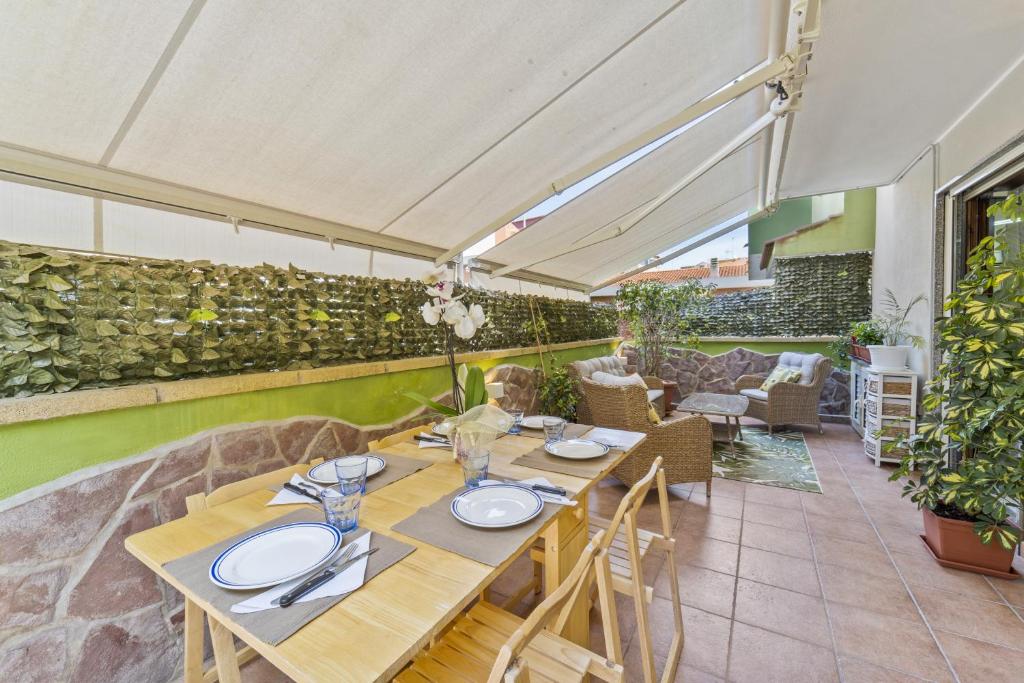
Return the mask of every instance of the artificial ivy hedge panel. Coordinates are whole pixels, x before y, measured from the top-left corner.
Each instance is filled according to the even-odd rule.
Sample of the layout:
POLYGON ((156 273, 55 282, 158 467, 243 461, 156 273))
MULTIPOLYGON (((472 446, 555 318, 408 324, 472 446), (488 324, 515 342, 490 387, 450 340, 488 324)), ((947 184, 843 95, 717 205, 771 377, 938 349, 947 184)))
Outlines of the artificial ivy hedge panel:
MULTIPOLYGON (((365 361, 443 354, 440 328, 427 325, 417 310, 426 297, 420 282, 317 273, 269 266, 243 267, 194 262, 79 255, 0 241, 0 396, 18 396, 191 377, 308 368, 365 361)), ((581 302, 467 289, 465 301, 482 305, 490 321, 472 340, 460 342, 464 351, 535 345, 536 339, 529 305, 541 318, 546 342, 555 343, 609 337, 616 333, 614 310, 581 302)))
POLYGON ((787 258, 777 260, 774 285, 760 289, 721 295, 713 298, 706 316, 696 325, 698 334, 709 336, 718 335, 741 336, 813 336, 843 334, 851 323, 869 318, 871 314, 871 254, 864 252, 846 254, 787 258))

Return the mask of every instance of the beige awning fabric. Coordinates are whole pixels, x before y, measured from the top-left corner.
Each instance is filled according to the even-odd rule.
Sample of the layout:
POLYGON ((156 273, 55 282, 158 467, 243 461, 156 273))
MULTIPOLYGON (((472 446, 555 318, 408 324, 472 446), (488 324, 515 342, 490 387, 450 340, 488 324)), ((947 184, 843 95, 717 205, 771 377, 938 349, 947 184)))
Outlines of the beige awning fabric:
MULTIPOLYGON (((441 260, 573 182, 695 105, 756 67, 776 68, 783 43, 790 0, 636 0, 600 3, 584 0, 334 2, 330 0, 165 0, 150 4, 132 0, 5 0, 0 11, 0 177, 218 218, 235 217, 244 226, 315 236, 391 254, 441 260)), ((910 2, 825 0, 822 27, 783 166, 782 197, 889 182, 1018 56, 1024 6, 1016 0, 910 2)), ((658 191, 690 173, 722 144, 766 113, 765 90, 758 85, 656 152, 588 192, 514 240, 484 255, 485 267, 498 271, 547 245, 547 258, 514 273, 552 286, 585 289, 731 217, 758 209, 769 154, 760 135, 613 241, 589 246, 582 238, 640 210, 658 191)))

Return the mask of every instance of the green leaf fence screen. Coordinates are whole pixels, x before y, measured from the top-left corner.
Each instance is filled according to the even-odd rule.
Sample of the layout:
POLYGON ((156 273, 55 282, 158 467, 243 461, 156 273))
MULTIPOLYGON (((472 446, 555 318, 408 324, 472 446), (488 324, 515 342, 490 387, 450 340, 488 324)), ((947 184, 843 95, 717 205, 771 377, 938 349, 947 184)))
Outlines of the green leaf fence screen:
MULTIPOLYGON (((420 282, 322 273, 265 265, 253 267, 78 254, 0 241, 0 396, 8 397, 187 378, 320 367, 358 362, 438 355, 443 353, 441 329, 425 324, 418 309, 427 297, 420 282)), ((612 337, 616 332, 615 312, 610 307, 575 301, 466 289, 465 302, 482 304, 490 322, 471 340, 460 341, 463 352, 536 345, 530 300, 543 319, 546 344, 612 337)))

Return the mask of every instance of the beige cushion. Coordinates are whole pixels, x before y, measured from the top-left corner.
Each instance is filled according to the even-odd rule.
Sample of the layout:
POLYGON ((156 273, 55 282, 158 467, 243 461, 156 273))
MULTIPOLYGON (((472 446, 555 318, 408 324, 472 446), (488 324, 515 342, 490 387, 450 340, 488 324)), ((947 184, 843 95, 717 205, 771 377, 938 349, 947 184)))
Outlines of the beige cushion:
POLYGON ((649 402, 653 402, 660 398, 664 395, 664 391, 659 389, 649 389, 647 392, 647 397, 649 402))
POLYGON ((740 390, 740 394, 754 400, 767 401, 769 396, 765 390, 749 388, 740 390))
POLYGON ((601 372, 622 377, 627 375, 625 367, 621 358, 614 356, 605 356, 579 361, 575 361, 571 364, 581 377, 592 379, 595 372, 601 372))
POLYGON ((589 377, 593 381, 608 386, 623 386, 636 385, 641 386, 647 389, 646 382, 638 375, 618 375, 602 371, 596 371, 589 377))
POLYGON ((806 385, 813 384, 815 365, 825 357, 821 353, 807 354, 795 352, 784 352, 780 355, 777 367, 781 367, 801 371, 801 376, 798 384, 806 385))
POLYGON ((760 389, 764 391, 768 391, 774 386, 779 383, 795 383, 801 380, 802 376, 801 370, 781 366, 777 366, 763 382, 760 389))

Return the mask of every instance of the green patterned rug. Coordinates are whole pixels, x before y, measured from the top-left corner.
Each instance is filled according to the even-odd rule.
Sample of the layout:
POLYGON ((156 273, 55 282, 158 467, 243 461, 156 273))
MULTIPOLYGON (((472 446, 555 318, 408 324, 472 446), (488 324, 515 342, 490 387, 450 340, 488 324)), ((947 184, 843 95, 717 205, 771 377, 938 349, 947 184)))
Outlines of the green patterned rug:
POLYGON ((742 430, 743 440, 735 440, 736 454, 733 453, 728 442, 716 440, 714 444, 713 463, 714 475, 722 478, 817 493, 822 493, 817 474, 807 448, 803 434, 799 431, 777 431, 772 435, 768 434, 767 429, 744 426, 742 430))

